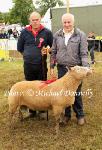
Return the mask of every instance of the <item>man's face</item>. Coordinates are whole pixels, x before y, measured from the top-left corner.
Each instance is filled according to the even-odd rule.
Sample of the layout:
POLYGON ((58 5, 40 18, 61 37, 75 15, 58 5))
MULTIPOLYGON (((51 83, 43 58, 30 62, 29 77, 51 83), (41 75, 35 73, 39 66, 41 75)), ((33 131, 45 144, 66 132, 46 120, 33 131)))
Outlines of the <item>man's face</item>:
POLYGON ((32 25, 33 29, 38 29, 40 27, 40 23, 41 19, 38 15, 34 15, 30 17, 30 24, 32 25))
POLYGON ((95 33, 91 32, 89 33, 89 37, 91 37, 95 35, 93 34, 95 33))
POLYGON ((74 26, 74 22, 71 17, 65 16, 64 17, 62 20, 63 29, 68 32, 71 32, 72 31, 74 26))

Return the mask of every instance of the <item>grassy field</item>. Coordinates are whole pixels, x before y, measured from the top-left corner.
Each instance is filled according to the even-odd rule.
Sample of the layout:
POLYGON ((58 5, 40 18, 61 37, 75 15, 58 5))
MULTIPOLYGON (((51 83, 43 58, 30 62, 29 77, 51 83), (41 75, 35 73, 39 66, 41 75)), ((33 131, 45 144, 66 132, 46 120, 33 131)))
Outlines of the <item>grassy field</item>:
POLYGON ((77 123, 74 112, 72 112, 72 119, 70 123, 65 127, 60 127, 60 131, 58 139, 55 140, 54 135, 54 121, 51 111, 49 117, 49 121, 36 119, 29 120, 25 120, 22 122, 20 122, 16 115, 14 119, 15 128, 11 130, 9 130, 8 123, 8 110, 7 97, 7 93, 13 84, 19 81, 24 80, 23 72, 23 68, 22 61, 4 62, 0 62, 0 117, 0 150, 102 150, 102 90, 101 92, 102 86, 102 53, 97 52, 95 53, 96 61, 97 61, 95 65, 93 65, 94 71, 93 75, 84 80, 83 85, 83 92, 87 93, 83 96, 83 98, 84 108, 86 116, 86 123, 85 125, 81 127, 77 125, 77 123), (89 93, 87 92, 90 91, 89 93))

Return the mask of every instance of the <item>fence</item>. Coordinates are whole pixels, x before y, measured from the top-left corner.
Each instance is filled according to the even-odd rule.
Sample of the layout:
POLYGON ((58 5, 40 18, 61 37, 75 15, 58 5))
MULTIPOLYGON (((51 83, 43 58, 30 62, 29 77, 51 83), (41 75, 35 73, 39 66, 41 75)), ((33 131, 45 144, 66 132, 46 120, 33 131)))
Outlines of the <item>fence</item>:
POLYGON ((0 58, 6 58, 4 59, 15 58, 22 58, 22 56, 17 50, 17 40, 13 39, 0 39, 0 58))

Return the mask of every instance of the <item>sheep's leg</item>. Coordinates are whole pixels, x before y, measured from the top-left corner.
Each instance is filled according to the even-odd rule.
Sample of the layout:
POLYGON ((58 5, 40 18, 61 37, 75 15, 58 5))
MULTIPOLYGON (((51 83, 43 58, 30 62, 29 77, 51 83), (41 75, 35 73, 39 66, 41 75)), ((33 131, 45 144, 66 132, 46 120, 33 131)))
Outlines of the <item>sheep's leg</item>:
POLYGON ((62 112, 60 118, 60 124, 63 120, 64 116, 64 112, 62 112))
POLYGON ((14 114, 10 112, 9 113, 9 128, 11 129, 13 124, 12 119, 14 114))
POLYGON ((56 123, 55 129, 56 133, 57 136, 59 132, 59 125, 61 114, 63 110, 62 107, 58 106, 54 106, 53 108, 53 112, 55 117, 56 123))
POLYGON ((13 117, 17 109, 17 106, 13 105, 9 105, 9 125, 11 129, 13 126, 13 117))
POLYGON ((56 135, 58 135, 59 131, 59 125, 60 119, 60 115, 56 115, 58 116, 55 116, 56 121, 55 132, 56 130, 56 135))
POLYGON ((20 121, 23 121, 23 115, 21 109, 19 107, 19 117, 20 121))

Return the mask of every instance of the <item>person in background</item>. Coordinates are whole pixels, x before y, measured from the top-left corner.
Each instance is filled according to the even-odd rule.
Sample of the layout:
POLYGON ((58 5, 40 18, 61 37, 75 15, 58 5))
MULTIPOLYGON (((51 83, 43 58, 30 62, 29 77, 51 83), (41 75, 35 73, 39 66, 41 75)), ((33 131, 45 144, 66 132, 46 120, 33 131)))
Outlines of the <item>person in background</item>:
MULTIPOLYGON (((74 26, 74 15, 69 13, 67 13, 62 16, 62 23, 63 27, 60 30, 55 33, 52 47, 51 56, 50 61, 51 59, 50 66, 51 76, 54 76, 54 68, 57 62, 58 78, 60 78, 65 75, 68 70, 67 68, 73 67, 77 65, 86 67, 90 66, 88 64, 88 49, 87 38, 84 32, 74 26)), ((76 113, 77 122, 79 125, 83 125, 85 123, 85 119, 84 115, 82 98, 81 91, 82 83, 81 83, 78 88, 75 97, 75 101, 73 105, 74 112, 76 113)), ((65 115, 63 120, 62 123, 67 124, 70 119, 71 121, 71 107, 67 107, 65 110, 65 115)))
POLYGON ((5 29, 1 29, 0 32, 0 39, 7 39, 8 37, 5 29))
POLYGON ((94 32, 89 32, 88 37, 88 48, 90 52, 91 62, 93 65, 95 62, 95 58, 94 54, 95 46, 95 39, 94 41, 95 37, 94 32))
POLYGON ((12 34, 13 33, 11 28, 9 28, 8 31, 8 36, 9 40, 12 34))
MULTIPOLYGON (((53 40, 53 36, 51 31, 46 28, 42 25, 41 24, 41 17, 39 13, 37 12, 32 12, 30 15, 29 19, 30 21, 30 25, 26 27, 22 30, 19 39, 18 37, 17 50, 23 55, 24 63, 24 71, 25 79, 29 81, 36 80, 47 80, 47 64, 46 59, 47 61, 47 55, 46 48, 47 46, 52 47, 53 40), (45 46, 45 50, 44 52, 44 48, 45 46), (43 47, 43 52, 42 50, 43 47)), ((35 117, 36 115, 36 111, 30 110, 29 109, 30 114, 30 117, 35 117)))
POLYGON ((17 39, 19 35, 18 31, 17 30, 15 26, 12 32, 14 38, 17 39))

